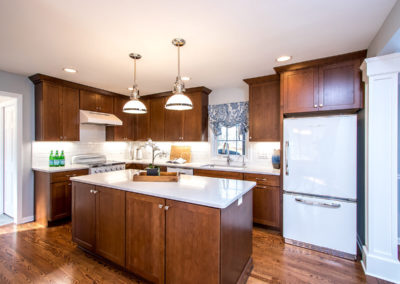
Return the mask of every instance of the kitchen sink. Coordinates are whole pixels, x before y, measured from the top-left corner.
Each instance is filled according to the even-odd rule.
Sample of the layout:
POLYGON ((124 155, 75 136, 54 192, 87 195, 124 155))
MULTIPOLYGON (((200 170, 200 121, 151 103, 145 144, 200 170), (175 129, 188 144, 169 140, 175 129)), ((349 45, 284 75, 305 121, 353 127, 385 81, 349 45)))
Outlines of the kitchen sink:
POLYGON ((231 168, 236 169, 243 169, 246 167, 235 165, 224 165, 208 164, 204 164, 206 165, 202 165, 201 168, 216 169, 227 169, 231 168))

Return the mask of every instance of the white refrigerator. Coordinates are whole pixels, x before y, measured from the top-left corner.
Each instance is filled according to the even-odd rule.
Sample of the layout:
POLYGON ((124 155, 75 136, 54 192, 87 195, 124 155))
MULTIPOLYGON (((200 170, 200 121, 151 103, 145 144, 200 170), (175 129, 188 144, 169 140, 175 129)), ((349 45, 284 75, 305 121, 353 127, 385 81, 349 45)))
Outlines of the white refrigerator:
POLYGON ((348 258, 354 258, 356 254, 356 206, 357 168, 357 115, 334 115, 319 117, 293 118, 284 119, 283 162, 283 235, 286 242, 326 252, 348 258))

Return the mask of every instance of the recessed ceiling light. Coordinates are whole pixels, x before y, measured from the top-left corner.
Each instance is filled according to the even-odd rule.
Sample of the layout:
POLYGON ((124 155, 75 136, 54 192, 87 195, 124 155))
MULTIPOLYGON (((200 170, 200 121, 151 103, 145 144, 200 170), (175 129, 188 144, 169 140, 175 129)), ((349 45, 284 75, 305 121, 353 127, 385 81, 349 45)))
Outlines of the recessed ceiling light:
POLYGON ((63 68, 63 71, 70 73, 75 73, 78 71, 76 69, 70 68, 63 68))
POLYGON ((181 78, 183 81, 187 81, 191 80, 191 77, 186 76, 182 76, 181 78))
POLYGON ((282 56, 281 56, 276 59, 276 61, 281 62, 287 61, 291 59, 293 57, 286 55, 282 56))
POLYGON ((131 91, 133 90, 133 87, 128 87, 128 90, 131 91))

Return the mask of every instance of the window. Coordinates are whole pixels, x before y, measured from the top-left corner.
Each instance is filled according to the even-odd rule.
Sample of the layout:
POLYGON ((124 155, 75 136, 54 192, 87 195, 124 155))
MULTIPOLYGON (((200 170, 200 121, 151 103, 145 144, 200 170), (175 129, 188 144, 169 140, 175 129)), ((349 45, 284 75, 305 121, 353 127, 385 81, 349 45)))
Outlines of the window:
POLYGON ((221 130, 222 133, 216 137, 216 155, 224 155, 229 154, 224 152, 224 143, 228 143, 229 147, 229 151, 230 155, 245 155, 245 144, 246 140, 245 135, 240 134, 240 129, 239 124, 232 127, 222 127, 221 130))

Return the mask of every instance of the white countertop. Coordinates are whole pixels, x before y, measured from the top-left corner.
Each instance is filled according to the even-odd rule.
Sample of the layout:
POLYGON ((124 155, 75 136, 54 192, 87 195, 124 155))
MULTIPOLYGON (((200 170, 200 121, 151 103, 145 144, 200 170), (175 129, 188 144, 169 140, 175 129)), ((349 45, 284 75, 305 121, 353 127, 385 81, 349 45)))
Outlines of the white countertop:
POLYGON ((87 169, 90 167, 86 165, 74 164, 69 164, 71 165, 66 165, 62 167, 58 167, 40 166, 33 166, 32 169, 36 171, 38 171, 50 173, 56 172, 71 171, 76 170, 87 169))
MULTIPOLYGON (((263 166, 249 165, 244 168, 238 167, 234 167, 222 166, 216 165, 214 168, 204 167, 204 165, 211 164, 206 162, 200 163, 194 163, 176 164, 168 163, 161 161, 157 162, 156 160, 155 165, 158 166, 163 166, 184 168, 193 169, 209 170, 220 171, 226 171, 248 173, 260 174, 275 175, 280 175, 280 169, 274 169, 271 167, 263 166)), ((83 165, 76 164, 72 164, 61 167, 35 166, 31 168, 36 171, 48 172, 49 173, 67 171, 78 170, 83 169, 87 169, 90 167, 83 165)), ((118 160, 127 164, 131 163, 144 164, 149 164, 152 162, 149 160, 118 160)))
MULTIPOLYGON (((272 168, 272 167, 252 165, 248 165, 244 168, 240 167, 233 167, 214 165, 216 166, 212 168, 208 167, 203 167, 208 164, 214 164, 211 162, 195 163, 175 164, 157 161, 155 161, 155 166, 164 166, 173 167, 197 169, 205 170, 224 171, 238 172, 249 173, 261 174, 276 175, 280 175, 280 170, 272 168)), ((149 160, 123 160, 123 162, 127 163, 148 164, 152 162, 149 160)))
POLYGON ((210 178, 206 177, 182 175, 178 182, 139 182, 133 181, 133 175, 138 174, 138 170, 124 170, 112 172, 88 175, 70 178, 73 181, 80 182, 132 192, 185 202, 222 209, 227 207, 253 188, 257 184, 254 182, 230 179, 210 178))

